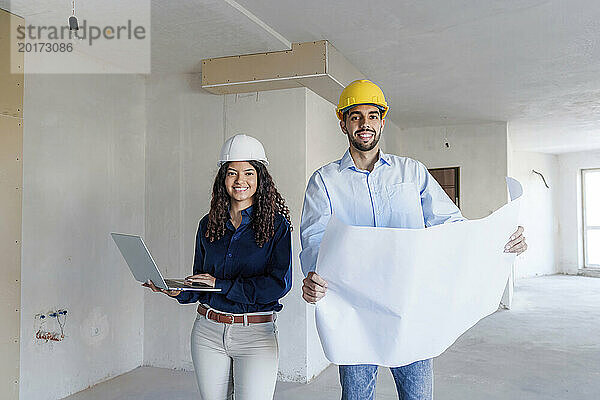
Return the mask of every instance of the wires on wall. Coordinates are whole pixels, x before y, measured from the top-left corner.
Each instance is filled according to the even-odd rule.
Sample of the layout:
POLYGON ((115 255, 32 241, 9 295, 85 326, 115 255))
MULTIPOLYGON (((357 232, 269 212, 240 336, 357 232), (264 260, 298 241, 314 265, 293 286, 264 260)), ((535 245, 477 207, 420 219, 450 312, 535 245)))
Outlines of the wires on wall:
POLYGON ((543 174, 535 170, 532 170, 532 172, 540 176, 543 181, 543 182, 546 187, 546 188, 550 189, 549 185, 547 183, 545 178, 543 174))

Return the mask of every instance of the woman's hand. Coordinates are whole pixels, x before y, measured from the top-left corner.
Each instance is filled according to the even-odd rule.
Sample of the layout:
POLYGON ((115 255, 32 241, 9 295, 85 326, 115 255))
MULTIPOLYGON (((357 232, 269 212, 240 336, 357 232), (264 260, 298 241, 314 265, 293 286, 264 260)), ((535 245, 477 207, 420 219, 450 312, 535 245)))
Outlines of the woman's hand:
POLYGON ((185 280, 187 284, 196 283, 202 283, 214 288, 216 279, 212 276, 209 274, 203 273, 205 274, 198 274, 186 277, 185 280))
POLYGON ((178 290, 173 290, 171 291, 156 287, 150 279, 148 282, 142 284, 142 286, 150 288, 152 291, 157 292, 161 292, 166 294, 172 297, 174 297, 180 294, 182 292, 178 290))

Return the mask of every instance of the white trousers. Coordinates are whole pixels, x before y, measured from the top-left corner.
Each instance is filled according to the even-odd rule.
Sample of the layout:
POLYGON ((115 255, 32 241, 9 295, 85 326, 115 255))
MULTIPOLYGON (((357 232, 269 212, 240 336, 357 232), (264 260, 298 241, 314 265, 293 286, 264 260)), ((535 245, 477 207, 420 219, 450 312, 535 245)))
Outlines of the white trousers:
POLYGON ((278 348, 277 329, 274 322, 270 322, 243 326, 243 324, 225 324, 212 321, 197 313, 191 336, 191 353, 201 399, 208 400, 272 400, 274 393, 278 368, 278 348))

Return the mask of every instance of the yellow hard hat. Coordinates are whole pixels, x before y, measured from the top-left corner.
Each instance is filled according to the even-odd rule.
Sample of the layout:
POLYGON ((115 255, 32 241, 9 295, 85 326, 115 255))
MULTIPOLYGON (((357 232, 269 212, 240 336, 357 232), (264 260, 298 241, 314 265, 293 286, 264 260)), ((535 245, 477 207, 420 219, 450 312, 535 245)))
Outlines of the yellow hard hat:
POLYGON ((345 87, 340 96, 339 103, 336 109, 336 113, 339 119, 343 120, 343 113, 350 108, 357 105, 366 104, 371 104, 381 109, 381 117, 384 118, 389 108, 382 91, 377 85, 368 80, 356 80, 345 87))

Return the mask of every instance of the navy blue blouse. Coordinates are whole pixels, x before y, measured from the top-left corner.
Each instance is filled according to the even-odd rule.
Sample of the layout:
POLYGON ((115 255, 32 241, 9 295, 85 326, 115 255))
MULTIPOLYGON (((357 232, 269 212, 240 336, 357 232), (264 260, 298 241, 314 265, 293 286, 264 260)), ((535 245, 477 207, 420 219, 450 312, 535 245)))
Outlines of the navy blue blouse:
POLYGON ((207 273, 216 278, 215 287, 220 288, 222 292, 204 292, 184 291, 175 297, 181 304, 192 303, 199 301, 217 310, 230 313, 244 313, 270 311, 279 311, 284 307, 278 302, 291 288, 292 281, 291 254, 291 235, 289 223, 282 215, 276 215, 274 223, 275 235, 261 247, 256 244, 254 231, 251 227, 252 206, 242 211, 242 223, 236 230, 229 219, 226 224, 226 231, 222 238, 211 243, 205 236, 208 220, 208 214, 201 219, 196 237, 196 245, 193 269, 193 274, 207 273))

